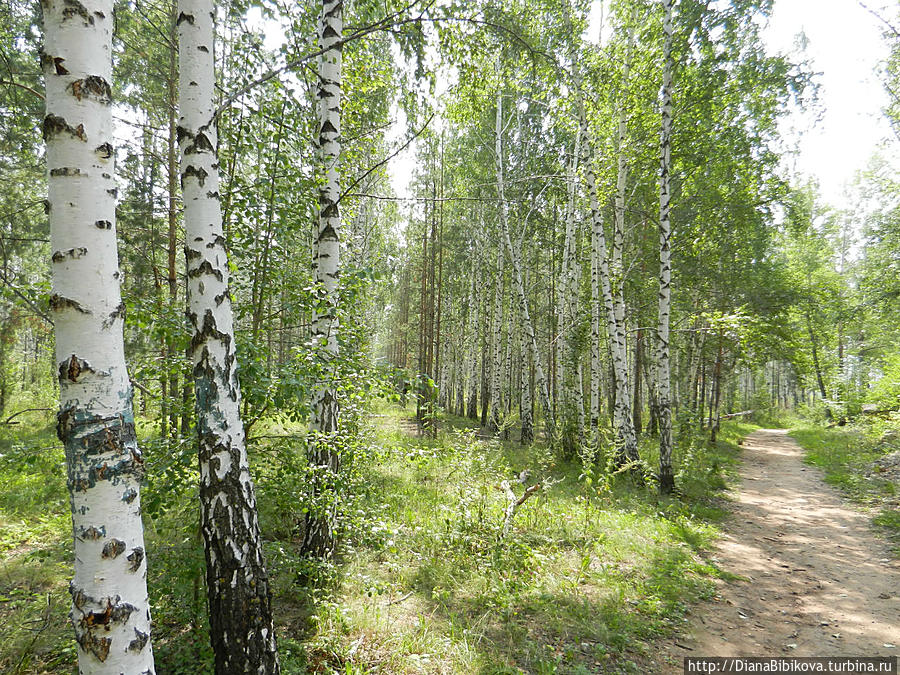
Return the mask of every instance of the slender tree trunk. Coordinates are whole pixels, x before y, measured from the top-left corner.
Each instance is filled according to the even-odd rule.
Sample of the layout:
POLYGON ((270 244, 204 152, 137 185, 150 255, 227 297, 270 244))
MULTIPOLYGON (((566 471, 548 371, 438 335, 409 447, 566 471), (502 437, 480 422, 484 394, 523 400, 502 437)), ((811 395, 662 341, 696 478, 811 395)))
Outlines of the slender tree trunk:
POLYGON ((562 450, 565 457, 574 457, 583 442, 583 394, 579 382, 580 353, 574 332, 577 316, 577 301, 578 293, 577 272, 578 264, 576 250, 576 203, 577 189, 576 170, 579 159, 583 130, 580 126, 576 132, 575 147, 569 167, 568 188, 568 199, 566 213, 566 226, 560 276, 562 285, 559 306, 560 339, 562 352, 561 367, 561 438, 562 450))
POLYGON ((313 251, 314 281, 323 293, 323 301, 313 315, 313 330, 325 362, 324 379, 316 385, 312 396, 307 459, 313 473, 312 495, 315 505, 307 511, 306 525, 302 549, 305 555, 316 557, 331 557, 336 547, 335 533, 337 500, 335 496, 322 498, 327 492, 336 490, 336 479, 341 463, 339 450, 333 445, 339 426, 339 404, 333 379, 335 364, 339 354, 338 335, 338 285, 341 271, 340 242, 341 217, 339 207, 340 188, 341 120, 343 0, 323 0, 318 29, 318 44, 322 52, 317 61, 317 93, 319 170, 322 175, 318 202, 319 208, 317 230, 313 251))
POLYGON ((624 447, 624 456, 632 462, 638 459, 636 436, 628 408, 630 399, 625 330, 624 269, 623 264, 627 175, 626 143, 627 139, 627 103, 624 92, 628 92, 631 63, 631 53, 634 41, 633 33, 629 29, 628 40, 628 54, 625 60, 622 81, 622 94, 620 98, 616 142, 617 164, 617 176, 614 213, 615 217, 614 235, 610 263, 610 272, 615 320, 612 339, 614 343, 613 358, 616 364, 616 405, 620 407, 620 441, 624 447))
POLYGON ((634 381, 633 394, 632 417, 636 436, 640 436, 643 430, 642 417, 643 398, 642 393, 642 371, 643 349, 643 334, 641 329, 637 329, 636 334, 634 348, 633 379, 634 381))
POLYGON ((502 146, 502 96, 498 91, 495 133, 495 150, 497 165, 497 178, 501 231, 506 251, 510 258, 513 270, 512 277, 518 298, 519 308, 519 316, 531 353, 531 358, 536 370, 537 385, 551 442, 555 439, 556 428, 550 396, 550 390, 540 360, 540 354, 530 314, 522 276, 521 261, 514 250, 510 235, 505 197, 502 146))
POLYGON ((200 470, 201 528, 205 544, 211 640, 215 656, 216 673, 275 673, 279 671, 270 602, 271 594, 262 551, 254 489, 249 470, 240 406, 228 264, 220 208, 215 99, 213 6, 211 0, 179 0, 178 22, 180 65, 180 116, 178 133, 182 156, 181 178, 183 194, 186 240, 188 316, 192 331, 191 348, 198 420, 200 470))
MULTIPOLYGON (((170 25, 170 35, 172 42, 169 51, 169 66, 167 86, 167 92, 169 108, 167 150, 168 188, 167 231, 167 256, 168 310, 170 316, 174 317, 180 314, 177 304, 178 283, 176 262, 177 256, 177 214, 178 160, 176 110, 177 106, 177 74, 176 70, 177 52, 176 44, 177 38, 177 0, 171 0, 170 25)), ((178 406, 174 404, 179 388, 180 355, 177 350, 175 336, 168 332, 165 339, 165 358, 162 366, 167 372, 170 401, 166 403, 169 416, 168 428, 169 434, 173 439, 177 438, 179 413, 178 406)))
POLYGON ((721 375, 723 360, 723 353, 722 334, 720 329, 719 338, 719 343, 714 370, 713 381, 711 389, 711 396, 709 418, 710 438, 710 442, 715 444, 719 425, 719 413, 721 382, 721 375))
POLYGON ((656 348, 656 416, 659 432, 659 488, 661 493, 671 493, 675 487, 671 456, 673 447, 672 426, 670 351, 671 279, 670 167, 671 163, 672 95, 672 41, 673 37, 672 12, 674 0, 664 0, 664 18, 663 27, 664 35, 662 100, 661 105, 659 215, 659 273, 658 316, 656 348))
POLYGON ((420 294, 418 350, 418 367, 416 407, 416 416, 420 425, 424 422, 426 406, 426 335, 427 295, 428 251, 427 216, 425 222, 425 229, 423 234, 420 294))
POLYGON ((41 59, 46 86, 46 114, 43 124, 48 177, 52 264, 52 289, 50 301, 56 340, 56 360, 60 391, 57 433, 65 448, 74 541, 74 576, 70 585, 72 600, 71 617, 77 642, 79 674, 154 673, 140 497, 143 460, 137 444, 132 409, 132 391, 125 364, 123 330, 125 308, 121 301, 116 236, 116 193, 111 100, 113 9, 112 0, 86 0, 74 10, 72 3, 61 0, 46 0, 43 4, 45 40, 41 59))
POLYGON ((467 332, 468 340, 466 381, 468 385, 468 397, 467 406, 464 414, 471 419, 477 419, 478 376, 479 316, 479 299, 476 293, 478 274, 473 266, 471 277, 471 284, 468 308, 468 328, 467 332))
POLYGON ((818 389, 825 406, 825 411, 826 419, 831 420, 833 416, 830 407, 827 402, 828 398, 818 354, 818 346, 809 311, 806 315, 807 328, 810 341, 814 367, 818 389))
POLYGON ((610 403, 617 432, 617 453, 620 462, 638 461, 637 445, 629 409, 628 377, 624 339, 624 330, 620 330, 612 288, 610 268, 593 164, 593 149, 582 98, 580 78, 576 67, 576 97, 580 125, 585 138, 584 147, 585 156, 584 167, 589 196, 591 213, 593 255, 597 257, 600 286, 606 314, 614 388, 610 393, 612 399, 610 403))
POLYGON ((598 429, 601 406, 601 359, 600 336, 600 317, 601 313, 600 298, 600 237, 602 237, 602 230, 598 234, 596 225, 592 220, 591 229, 591 277, 590 281, 591 291, 591 364, 590 391, 590 429, 594 430, 598 429))
POLYGON ((494 294, 493 320, 492 360, 490 387, 491 407, 488 430, 495 435, 500 429, 503 423, 501 392, 502 381, 503 317, 503 290, 504 256, 503 249, 498 247, 495 277, 494 294))

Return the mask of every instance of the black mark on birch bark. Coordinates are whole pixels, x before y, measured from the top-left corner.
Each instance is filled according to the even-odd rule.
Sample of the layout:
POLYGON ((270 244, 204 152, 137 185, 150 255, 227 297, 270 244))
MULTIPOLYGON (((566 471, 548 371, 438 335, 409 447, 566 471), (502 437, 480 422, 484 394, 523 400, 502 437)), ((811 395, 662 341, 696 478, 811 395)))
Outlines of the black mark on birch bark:
POLYGON ((71 308, 81 313, 89 315, 91 312, 80 305, 77 301, 56 294, 52 294, 49 300, 49 305, 52 310, 57 311, 61 311, 66 308, 71 308))
POLYGON ((124 541, 114 538, 104 545, 102 552, 102 557, 107 558, 114 559, 125 551, 126 545, 124 541))
POLYGON ((67 176, 76 176, 83 175, 80 168, 66 167, 62 167, 58 168, 50 169, 50 177, 67 176))
POLYGON ((106 535, 105 527, 101 526, 100 529, 94 526, 82 527, 78 537, 82 540, 97 540, 102 538, 106 535))
POLYGON ((84 23, 84 26, 89 26, 94 25, 94 19, 82 3, 77 0, 64 0, 64 8, 62 12, 63 17, 63 21, 67 20, 76 16, 81 17, 84 23))
POLYGON ((73 382, 77 382, 79 377, 84 373, 93 373, 95 372, 88 362, 79 358, 73 354, 59 364, 58 376, 60 381, 67 380, 73 382))
POLYGON ((122 318, 124 320, 126 313, 126 306, 124 302, 120 302, 120 304, 112 311, 104 322, 104 327, 109 328, 114 323, 116 319, 122 318))
POLYGON ((88 630, 83 630, 80 634, 76 630, 76 638, 83 651, 94 654, 103 663, 108 656, 112 640, 105 637, 98 637, 94 635, 93 631, 88 630))
POLYGON ((208 175, 207 171, 203 167, 198 168, 193 166, 187 166, 182 175, 181 182, 183 187, 186 179, 191 176, 194 176, 198 181, 200 186, 202 188, 208 175))
POLYGON ((87 248, 83 247, 77 247, 64 251, 60 250, 53 253, 51 260, 56 263, 64 261, 67 257, 71 257, 73 259, 78 259, 87 253, 87 248))
POLYGON ((126 559, 130 562, 129 571, 133 573, 138 571, 144 558, 144 549, 141 547, 135 547, 126 559))
POLYGON ((85 78, 73 81, 67 88, 75 98, 80 101, 84 98, 89 98, 103 104, 109 104, 112 99, 110 84, 102 77, 95 75, 90 75, 85 78))
POLYGON ((149 639, 149 634, 141 631, 134 627, 135 638, 129 642, 128 651, 141 651, 146 645, 149 639))

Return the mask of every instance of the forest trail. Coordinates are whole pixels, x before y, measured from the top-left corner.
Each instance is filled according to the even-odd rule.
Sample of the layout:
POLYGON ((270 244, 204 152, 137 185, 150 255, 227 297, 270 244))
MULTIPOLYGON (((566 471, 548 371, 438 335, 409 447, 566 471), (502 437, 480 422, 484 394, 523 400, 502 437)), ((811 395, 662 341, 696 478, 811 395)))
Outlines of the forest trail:
POLYGON ((900 563, 892 559, 885 543, 875 538, 869 526, 869 515, 850 507, 831 486, 825 484, 817 470, 802 463, 803 451, 783 430, 757 430, 745 439, 741 470, 741 486, 713 560, 722 570, 742 578, 718 583, 716 599, 695 609, 688 629, 662 646, 659 672, 682 673, 683 656, 856 656, 897 655, 900 651, 900 563))

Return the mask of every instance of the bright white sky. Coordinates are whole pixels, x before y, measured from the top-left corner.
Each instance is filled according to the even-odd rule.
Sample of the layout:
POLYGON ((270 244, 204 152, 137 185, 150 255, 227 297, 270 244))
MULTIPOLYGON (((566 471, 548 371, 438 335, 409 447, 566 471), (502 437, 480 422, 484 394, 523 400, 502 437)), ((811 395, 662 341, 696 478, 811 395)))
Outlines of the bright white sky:
MULTIPOLYGON (((784 131, 786 142, 794 135, 800 153, 788 165, 805 175, 817 177, 824 200, 836 206, 845 206, 843 188, 866 163, 880 142, 890 136, 890 129, 880 110, 888 103, 876 70, 888 54, 879 20, 855 0, 775 0, 775 8, 770 24, 764 34, 769 51, 791 52, 795 49, 795 36, 802 31, 808 39, 806 52, 814 71, 819 72, 821 120, 814 122, 812 114, 796 111, 787 122, 784 131)), ((864 0, 868 6, 889 17, 883 10, 885 0, 864 0)))

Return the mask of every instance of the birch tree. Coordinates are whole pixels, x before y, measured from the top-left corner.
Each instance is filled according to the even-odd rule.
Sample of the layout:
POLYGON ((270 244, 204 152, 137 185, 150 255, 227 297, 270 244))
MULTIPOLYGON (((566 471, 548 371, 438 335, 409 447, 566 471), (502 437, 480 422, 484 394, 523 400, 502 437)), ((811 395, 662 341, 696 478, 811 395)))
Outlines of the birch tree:
POLYGON ((318 221, 313 253, 314 282, 321 292, 320 303, 313 315, 313 332, 325 361, 322 380, 316 385, 311 404, 307 458, 312 471, 314 500, 316 504, 307 513, 303 550, 308 556, 327 557, 333 553, 335 545, 336 507, 334 499, 325 493, 340 469, 340 457, 338 449, 332 446, 339 422, 339 407, 336 389, 330 375, 339 353, 337 304, 340 273, 340 182, 339 163, 342 144, 341 131, 342 59, 343 0, 323 0, 318 27, 318 47, 322 51, 317 61, 318 76, 316 90, 318 126, 317 138, 320 177, 318 221))
POLYGON ((74 540, 74 576, 70 586, 72 600, 71 617, 78 646, 79 672, 88 675, 154 672, 140 497, 143 460, 137 444, 132 409, 132 392, 124 356, 123 327, 125 308, 121 301, 116 236, 116 189, 111 102, 113 7, 110 0, 87 0, 83 3, 49 0, 44 3, 45 47, 41 58, 46 85, 46 114, 43 124, 48 174, 48 197, 52 255, 52 291, 50 302, 56 335, 56 360, 60 392, 57 433, 65 448, 74 540))
POLYGON ((672 424, 669 345, 671 305, 671 270, 670 247, 671 230, 670 215, 670 181, 672 110, 672 48, 673 30, 672 13, 674 0, 662 0, 664 15, 663 75, 661 93, 660 171, 659 186, 659 280, 656 373, 657 397, 656 403, 660 445, 659 470, 659 490, 665 494, 674 490, 674 476, 672 466, 672 424))
POLYGON ((491 410, 488 427, 491 433, 497 433, 501 428, 503 421, 503 404, 501 400, 503 347, 503 293, 504 253, 503 249, 498 247, 497 252, 492 321, 492 361, 490 385, 490 406, 491 410))
POLYGON ((619 439, 625 457, 630 461, 638 460, 636 435, 629 409, 630 395, 626 350, 625 327, 624 271, 623 263, 626 199, 628 165, 626 156, 627 128, 627 96, 631 66, 631 54, 634 43, 633 30, 629 27, 627 31, 627 53, 623 66, 622 80, 620 85, 618 119, 616 137, 616 151, 617 171, 614 213, 614 233, 610 257, 610 269, 614 314, 613 332, 610 336, 615 374, 616 395, 615 400, 619 439))
POLYGON ((254 487, 249 471, 244 430, 240 414, 240 401, 228 267, 220 203, 217 153, 218 135, 214 103, 215 99, 213 2, 209 0, 179 0, 177 22, 180 60, 178 137, 181 154, 181 181, 184 203, 188 317, 192 334, 190 347, 196 397, 199 442, 201 529, 204 538, 211 638, 217 674, 279 672, 270 602, 271 593, 262 551, 254 487))
POLYGON ((495 153, 497 185, 502 242, 512 264, 512 279, 517 295, 522 328, 525 333, 525 342, 530 352, 530 357, 536 372, 536 383, 551 442, 556 436, 556 426, 550 396, 550 389, 541 361, 534 328, 531 317, 521 269, 521 256, 516 254, 510 235, 505 193, 503 164, 502 121, 502 94, 498 91, 495 124, 495 153))
MULTIPOLYGON (((574 94, 581 132, 583 136, 584 172, 588 193, 591 217, 592 303, 596 297, 596 310, 592 309, 592 322, 599 322, 599 300, 602 296, 606 319, 606 325, 612 358, 613 382, 615 393, 612 412, 617 439, 617 452, 620 460, 638 461, 636 436, 628 408, 629 402, 624 336, 624 327, 619 319, 621 314, 624 322, 624 307, 619 305, 614 294, 610 260, 607 245, 594 165, 594 147, 588 124, 581 77, 577 61, 573 61, 574 94)), ((592 327, 592 347, 595 351, 596 362, 592 353, 592 391, 599 379, 599 327, 592 327)), ((597 401, 592 401, 592 411, 599 408, 599 391, 597 401)), ((619 176, 624 172, 620 167, 619 176)))

